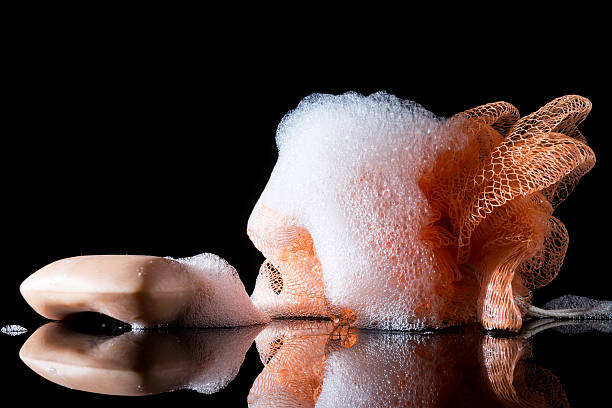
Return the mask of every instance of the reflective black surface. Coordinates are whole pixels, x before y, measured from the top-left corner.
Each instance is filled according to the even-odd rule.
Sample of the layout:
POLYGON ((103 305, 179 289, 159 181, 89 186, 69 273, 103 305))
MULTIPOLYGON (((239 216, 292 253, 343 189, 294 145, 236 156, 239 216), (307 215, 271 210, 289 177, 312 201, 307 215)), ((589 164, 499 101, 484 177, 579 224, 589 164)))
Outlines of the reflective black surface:
POLYGON ((567 321, 535 320, 527 323, 520 334, 486 332, 475 326, 425 332, 380 332, 334 327, 329 321, 307 320, 277 320, 267 325, 228 329, 183 329, 132 331, 117 322, 90 315, 73 322, 50 322, 38 327, 27 327, 27 334, 0 337, 5 384, 5 401, 23 404, 44 398, 88 404, 95 402, 131 405, 157 402, 247 406, 248 401, 254 406, 458 406, 570 406, 575 407, 600 405, 609 395, 612 336, 612 321, 567 321))

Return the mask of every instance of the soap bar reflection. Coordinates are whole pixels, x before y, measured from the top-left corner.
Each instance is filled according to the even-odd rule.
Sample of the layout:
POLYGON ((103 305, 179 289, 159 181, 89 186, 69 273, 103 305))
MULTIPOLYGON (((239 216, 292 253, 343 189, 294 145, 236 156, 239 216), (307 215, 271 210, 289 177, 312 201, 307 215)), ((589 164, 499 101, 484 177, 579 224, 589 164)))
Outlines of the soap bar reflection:
POLYGON ((530 407, 569 406, 565 393, 558 379, 549 371, 522 360, 530 355, 529 341, 521 337, 501 338, 489 336, 479 328, 467 327, 444 333, 428 334, 339 330, 328 323, 313 321, 273 321, 256 338, 257 347, 265 367, 251 389, 248 400, 251 407, 267 407, 271 406, 330 407, 344 406, 357 407, 466 407, 479 406, 530 407))
POLYGON ((42 326, 26 341, 20 352, 20 357, 24 363, 41 376, 55 383, 70 388, 94 393, 133 396, 154 394, 180 389, 192 389, 202 393, 210 394, 219 391, 235 378, 247 352, 262 326, 254 326, 229 329, 191 329, 167 331, 148 330, 132 331, 116 336, 82 333, 64 323, 54 322, 42 326))

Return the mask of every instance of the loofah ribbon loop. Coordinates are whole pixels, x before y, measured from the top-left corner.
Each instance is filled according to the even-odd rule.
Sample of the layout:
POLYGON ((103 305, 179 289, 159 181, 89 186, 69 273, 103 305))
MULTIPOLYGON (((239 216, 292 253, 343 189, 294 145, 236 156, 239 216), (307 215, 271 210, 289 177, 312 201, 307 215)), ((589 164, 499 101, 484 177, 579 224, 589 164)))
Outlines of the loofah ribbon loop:
POLYGON ((587 145, 579 140, 553 131, 560 127, 567 128, 582 121, 590 109, 590 102, 582 97, 564 97, 556 99, 534 113, 519 120, 512 128, 507 138, 490 153, 489 160, 474 176, 474 185, 478 186, 471 202, 465 203, 455 228, 458 233, 458 260, 460 264, 468 260, 470 249, 470 237, 479 224, 495 209, 518 197, 541 191, 550 200, 557 202, 569 194, 570 187, 576 184, 580 177, 591 169, 595 162, 595 155, 587 145))
MULTIPOLYGON (((536 111, 518 120, 509 133, 508 139, 515 140, 537 136, 542 136, 552 132, 563 133, 571 137, 575 137, 576 126, 582 122, 588 115, 592 107, 591 102, 586 98, 576 95, 568 95, 554 99, 536 111)), ((582 143, 587 142, 582 138, 582 143)))
POLYGON ((557 182, 544 189, 543 192, 555 208, 567 198, 581 177, 589 171, 595 164, 595 156, 588 148, 586 140, 577 127, 590 113, 592 105, 588 99, 577 95, 569 95, 555 99, 537 111, 519 120, 513 128, 509 136, 510 139, 518 139, 527 134, 534 136, 557 133, 581 142, 583 147, 589 150, 585 154, 585 160, 576 166, 557 182))
POLYGON ((498 102, 481 105, 458 114, 453 117, 455 120, 460 119, 469 119, 490 126, 503 136, 507 135, 510 130, 514 125, 520 116, 518 109, 511 104, 506 102, 502 101, 498 102))

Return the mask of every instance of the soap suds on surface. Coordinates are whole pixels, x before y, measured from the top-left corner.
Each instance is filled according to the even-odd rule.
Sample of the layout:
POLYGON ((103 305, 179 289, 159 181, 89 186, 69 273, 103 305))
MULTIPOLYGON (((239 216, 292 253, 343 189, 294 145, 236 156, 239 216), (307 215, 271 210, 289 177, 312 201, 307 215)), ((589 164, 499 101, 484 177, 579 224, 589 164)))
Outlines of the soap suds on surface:
POLYGON ((612 320, 591 320, 585 319, 580 321, 574 320, 570 321, 566 320, 561 321, 557 321, 557 323, 566 323, 564 324, 558 324, 553 327, 556 331, 564 334, 573 335, 591 332, 609 333, 612 334, 612 320))
POLYGON ((23 334, 27 332, 27 329, 19 325, 4 325, 0 330, 3 333, 10 336, 17 336, 23 334))
POLYGON ((243 326, 266 323, 270 321, 269 317, 254 306, 245 289, 244 285, 240 279, 235 268, 219 256, 207 252, 193 257, 174 259, 185 265, 195 287, 194 297, 176 325, 183 327, 226 327, 243 326))
POLYGON ((543 307, 543 309, 551 310, 568 309, 590 309, 584 314, 573 318, 578 319, 612 319, 612 301, 606 301, 591 299, 586 297, 569 294, 554 299, 546 303, 543 307))

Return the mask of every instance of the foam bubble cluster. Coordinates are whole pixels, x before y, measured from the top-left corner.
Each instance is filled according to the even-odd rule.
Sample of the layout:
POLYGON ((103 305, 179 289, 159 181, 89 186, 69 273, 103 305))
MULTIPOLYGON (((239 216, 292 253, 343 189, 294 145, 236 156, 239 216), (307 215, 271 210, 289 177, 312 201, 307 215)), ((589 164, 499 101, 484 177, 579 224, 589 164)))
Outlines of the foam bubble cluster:
POLYGON ((4 325, 0 330, 3 333, 10 336, 17 336, 23 334, 27 332, 27 329, 19 325, 4 325))
POLYGON ((554 299, 548 302, 544 305, 544 309, 554 310, 574 310, 583 312, 571 317, 575 319, 612 319, 612 301, 607 301, 597 300, 575 295, 569 294, 554 299))
POLYGON ((183 258, 175 260, 187 266, 194 288, 194 295, 188 307, 181 316, 177 324, 183 327, 226 327, 243 326, 266 323, 271 320, 268 316, 254 307, 235 268, 222 258, 214 254, 204 253, 193 257, 183 258))
MULTIPOLYGON (((446 130, 443 120, 415 103, 401 100, 383 92, 366 97, 352 92, 342 96, 316 95, 307 98, 283 119, 277 133, 279 157, 270 179, 249 220, 249 233, 256 245, 271 262, 291 275, 291 270, 307 279, 313 275, 308 270, 320 268, 318 307, 303 309, 306 315, 326 315, 329 307, 348 307, 356 313, 358 326, 391 329, 407 329, 442 325, 438 316, 419 313, 419 309, 436 310, 447 300, 436 294, 437 270, 432 252, 419 238, 419 232, 432 213, 418 184, 419 177, 442 151, 459 148, 462 141, 460 136, 446 130), (301 250, 296 263, 285 263, 297 250, 301 250), (305 244, 295 247, 300 233, 305 244)), ((292 306, 301 302, 302 293, 316 290, 316 283, 307 288, 287 280, 283 293, 277 296, 270 291, 264 277, 260 277, 252 298, 256 306, 274 316, 293 314, 292 306)), ((305 303, 313 303, 313 296, 306 296, 305 303)))

